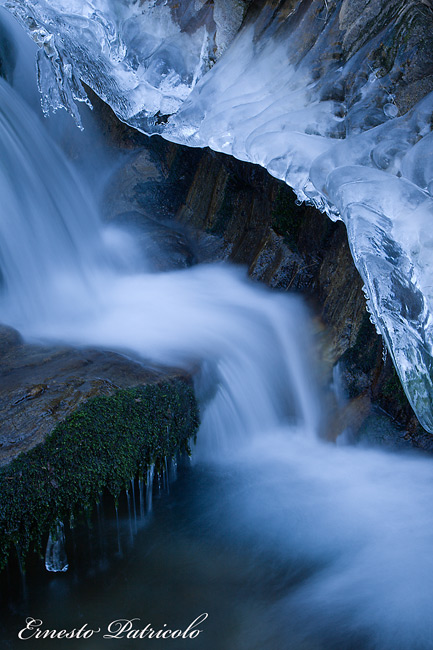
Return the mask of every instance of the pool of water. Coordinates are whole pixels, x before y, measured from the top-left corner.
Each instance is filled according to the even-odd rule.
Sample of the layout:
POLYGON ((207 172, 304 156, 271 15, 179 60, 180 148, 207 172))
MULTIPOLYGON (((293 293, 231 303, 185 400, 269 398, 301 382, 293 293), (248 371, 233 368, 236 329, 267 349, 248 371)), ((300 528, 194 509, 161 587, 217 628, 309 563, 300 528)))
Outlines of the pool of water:
POLYGON ((40 630, 98 630, 90 639, 57 639, 32 637, 25 641, 27 648, 88 647, 101 650, 116 642, 119 649, 160 645, 177 649, 191 647, 202 650, 360 650, 397 648, 406 650, 431 648, 433 564, 429 550, 433 547, 431 500, 433 481, 430 458, 352 447, 340 448, 284 429, 212 463, 182 461, 177 479, 168 486, 155 477, 152 512, 144 512, 145 497, 138 483, 120 500, 117 518, 113 498, 106 496, 95 510, 90 525, 81 524, 65 531, 69 570, 64 573, 47 573, 42 559, 32 559, 23 582, 16 566, 2 577, 1 648, 22 648, 18 635, 28 617, 41 620, 40 630), (193 638, 168 638, 127 638, 127 630, 151 630, 200 630, 193 638), (133 622, 120 633, 119 619, 133 622), (187 627, 199 618, 195 627, 187 627))
MULTIPOLYGON (((179 470, 179 477, 166 489, 159 489, 156 480, 152 512, 142 512, 138 482, 135 486, 135 504, 122 495, 117 518, 113 499, 107 495, 95 510, 90 525, 82 524, 66 533, 66 549, 70 566, 66 573, 50 573, 45 570, 43 561, 33 558, 28 567, 23 583, 17 567, 11 566, 2 586, 2 648, 23 647, 18 632, 26 627, 27 616, 42 620, 41 630, 79 629, 86 623, 86 629, 102 630, 87 640, 87 647, 104 648, 111 642, 104 635, 118 635, 116 647, 125 648, 159 643, 156 638, 128 639, 125 631, 118 634, 117 619, 134 620, 132 628, 141 630, 149 624, 156 631, 160 629, 185 630, 199 615, 208 614, 202 623, 192 628, 203 630, 194 638, 164 640, 172 648, 184 648, 192 644, 196 649, 217 650, 232 648, 258 649, 278 647, 309 648, 296 639, 296 621, 288 619, 283 628, 268 618, 275 602, 302 578, 305 569, 289 558, 283 563, 268 550, 237 536, 227 535, 227 525, 234 525, 224 507, 231 493, 240 489, 237 470, 218 467, 191 465, 184 460, 179 470), (286 641, 287 628, 292 629, 293 639, 286 641)), ((81 647, 85 639, 56 640, 32 636, 24 647, 81 647)), ((31 637, 28 630, 22 637, 31 637)))

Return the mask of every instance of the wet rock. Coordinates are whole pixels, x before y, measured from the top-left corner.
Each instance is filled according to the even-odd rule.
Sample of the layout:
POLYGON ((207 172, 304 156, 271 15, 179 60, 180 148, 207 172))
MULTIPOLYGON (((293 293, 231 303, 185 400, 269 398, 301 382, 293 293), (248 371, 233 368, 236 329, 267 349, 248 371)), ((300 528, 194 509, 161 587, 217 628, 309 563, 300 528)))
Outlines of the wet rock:
POLYGON ((94 396, 111 394, 119 389, 158 381, 165 377, 184 376, 177 370, 166 371, 146 366, 123 355, 107 351, 55 346, 42 346, 25 343, 16 331, 6 326, 0 326, 0 465, 8 462, 22 452, 27 451, 44 440, 57 423, 76 410, 79 405, 94 396))
POLYGON ((137 211, 131 211, 117 215, 111 223, 117 225, 132 235, 137 250, 135 270, 145 270, 160 271, 171 270, 190 267, 195 260, 194 246, 185 236, 181 229, 177 230, 176 225, 160 223, 137 211))
POLYGON ((3 354, 15 347, 20 345, 24 342, 19 332, 10 327, 4 326, 0 326, 0 354, 3 354))
POLYGON ((104 217, 107 222, 120 227, 130 233, 136 243, 142 267, 148 270, 161 271, 185 268, 197 261, 197 237, 190 238, 188 233, 179 222, 173 221, 173 216, 177 207, 176 198, 181 191, 182 179, 175 185, 172 176, 171 168, 168 164, 170 147, 155 148, 148 137, 139 149, 125 159, 111 179, 104 200, 104 217))
POLYGON ((0 17, 0 76, 10 82, 12 81, 17 55, 13 39, 7 26, 3 21, 3 10, 1 10, 0 17))
POLYGON ((334 411, 328 426, 327 438, 335 442, 339 437, 344 441, 353 442, 359 437, 359 433, 372 409, 371 401, 368 395, 364 393, 353 399, 349 400, 342 406, 334 411))

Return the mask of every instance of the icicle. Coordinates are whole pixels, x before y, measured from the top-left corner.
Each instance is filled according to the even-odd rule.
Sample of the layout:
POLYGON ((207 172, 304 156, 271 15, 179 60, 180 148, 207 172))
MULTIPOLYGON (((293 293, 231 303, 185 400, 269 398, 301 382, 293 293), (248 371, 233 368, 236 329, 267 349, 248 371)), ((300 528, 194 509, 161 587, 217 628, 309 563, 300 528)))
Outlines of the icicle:
POLYGON ((118 505, 116 500, 115 504, 116 520, 117 534, 118 546, 118 550, 119 556, 122 556, 121 540, 120 535, 119 516, 118 515, 118 505))
POLYGON ((337 406, 342 407, 346 404, 347 398, 342 375, 342 369, 340 361, 334 365, 332 373, 332 383, 331 387, 334 394, 337 406))
POLYGON ((136 509, 135 488, 135 483, 134 479, 131 479, 132 500, 133 505, 134 523, 134 532, 137 533, 137 516, 136 509))
POLYGON ((170 493, 169 482, 169 476, 168 467, 167 458, 165 455, 164 460, 164 465, 165 469, 164 470, 163 475, 165 479, 165 487, 168 495, 170 493))
POLYGON ((152 511, 152 496, 154 476, 154 469, 155 467, 153 462, 149 467, 147 473, 146 496, 146 508, 148 514, 152 511))
POLYGON ((16 543, 15 546, 16 550, 21 580, 23 597, 24 600, 27 600, 28 595, 26 578, 23 561, 21 553, 19 546, 16 543))
POLYGON ((140 511, 140 518, 141 522, 143 520, 145 515, 144 498, 144 486, 142 478, 140 478, 139 481, 139 491, 140 511))
POLYGON ((45 566, 48 571, 53 572, 63 572, 67 571, 69 566, 65 548, 65 544, 64 525, 60 520, 56 525, 56 529, 54 532, 50 532, 47 545, 45 557, 45 566))
POLYGON ((177 457, 173 457, 171 460, 170 467, 170 481, 173 482, 177 480, 177 472, 178 468, 177 457))
POLYGON ((99 545, 102 565, 104 565, 107 559, 106 552, 106 546, 105 523, 104 512, 103 505, 98 502, 97 505, 97 513, 98 531, 99 545))
POLYGON ((131 505, 131 498, 128 490, 126 490, 127 501, 128 509, 128 515, 130 534, 130 538, 131 544, 133 541, 133 528, 132 524, 131 505))

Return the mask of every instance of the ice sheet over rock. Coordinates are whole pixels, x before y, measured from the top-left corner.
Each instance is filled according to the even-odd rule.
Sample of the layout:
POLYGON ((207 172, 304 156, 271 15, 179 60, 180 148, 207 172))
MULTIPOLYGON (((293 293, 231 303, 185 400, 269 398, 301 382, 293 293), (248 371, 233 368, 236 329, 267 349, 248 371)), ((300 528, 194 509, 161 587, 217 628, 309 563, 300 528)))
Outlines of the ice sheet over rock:
POLYGON ((245 7, 241 0, 218 0, 214 3, 198 0, 188 0, 184 2, 153 0, 144 2, 124 0, 43 0, 35 2, 18 0, 4 0, 0 2, 17 17, 41 48, 38 57, 38 79, 45 113, 63 107, 72 113, 77 122, 81 124, 76 101, 89 103, 82 82, 87 84, 109 103, 121 119, 138 127, 157 130, 167 115, 176 111, 199 79, 211 66, 226 47, 239 27, 245 7))
MULTIPOLYGON (((46 108, 64 106, 77 117, 76 100, 86 100, 80 79, 92 87, 123 120, 147 133, 160 133, 169 140, 197 147, 205 146, 266 167, 271 174, 291 185, 300 199, 310 201, 333 218, 345 221, 353 257, 365 283, 369 309, 389 348, 407 394, 423 426, 433 433, 432 302, 433 279, 431 265, 433 201, 432 95, 428 95, 410 110, 401 80, 414 62, 414 44, 422 48, 433 22, 433 14, 426 4, 396 0, 368 3, 313 0, 254 6, 236 37, 244 9, 236 2, 185 2, 176 3, 97 0, 9 0, 4 4, 19 17, 42 47, 39 59, 39 77, 46 108)), ((425 94, 422 78, 411 82, 417 97, 425 94)))

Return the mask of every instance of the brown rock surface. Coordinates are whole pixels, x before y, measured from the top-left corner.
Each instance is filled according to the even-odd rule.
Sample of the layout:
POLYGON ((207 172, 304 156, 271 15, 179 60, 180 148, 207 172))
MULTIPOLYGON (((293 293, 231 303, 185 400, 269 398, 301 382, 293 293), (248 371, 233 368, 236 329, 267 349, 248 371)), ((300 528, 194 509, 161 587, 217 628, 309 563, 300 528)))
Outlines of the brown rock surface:
POLYGON ((43 346, 24 343, 17 331, 5 326, 0 327, 0 465, 8 462, 22 452, 27 451, 44 440, 58 422, 74 411, 79 404, 94 396, 111 394, 119 389, 154 382, 166 377, 182 376, 181 372, 174 370, 165 371, 145 366, 120 354, 101 350, 79 349, 63 346, 43 346))

